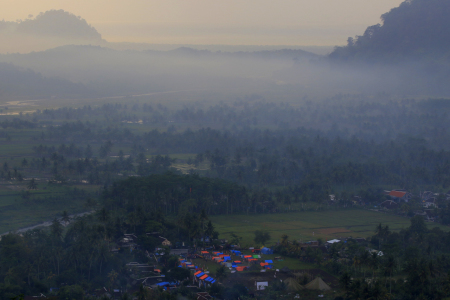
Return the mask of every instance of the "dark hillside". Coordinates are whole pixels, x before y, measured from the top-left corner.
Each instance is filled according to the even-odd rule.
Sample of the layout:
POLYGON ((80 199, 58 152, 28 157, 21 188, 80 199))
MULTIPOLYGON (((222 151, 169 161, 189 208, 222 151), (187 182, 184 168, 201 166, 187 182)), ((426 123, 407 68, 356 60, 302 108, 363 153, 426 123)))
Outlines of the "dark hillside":
POLYGON ((450 53, 450 1, 446 0, 407 0, 399 6, 386 13, 381 16, 382 24, 378 24, 368 27, 362 36, 358 36, 354 38, 349 38, 345 47, 338 47, 330 54, 330 58, 345 60, 388 61, 401 61, 405 59, 432 60, 439 62, 448 62, 450 53))
POLYGON ((7 63, 0 63, 0 96, 4 99, 21 99, 25 98, 30 99, 48 98, 54 96, 74 97, 85 96, 91 93, 84 85, 75 83, 62 79, 44 77, 40 74, 30 70, 23 69, 7 63))

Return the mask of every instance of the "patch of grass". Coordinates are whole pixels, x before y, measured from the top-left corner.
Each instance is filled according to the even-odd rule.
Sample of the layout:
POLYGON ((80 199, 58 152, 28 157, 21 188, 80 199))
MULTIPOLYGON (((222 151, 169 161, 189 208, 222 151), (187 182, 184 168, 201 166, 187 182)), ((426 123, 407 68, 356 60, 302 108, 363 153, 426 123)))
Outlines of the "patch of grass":
MULTIPOLYGON (((243 246, 262 246, 254 243, 254 231, 259 230, 266 230, 271 234, 271 240, 266 244, 270 245, 280 240, 283 234, 287 234, 290 240, 297 240, 306 241, 321 238, 325 240, 342 237, 368 237, 373 235, 376 227, 379 223, 389 226, 390 230, 397 231, 410 226, 410 219, 385 213, 359 209, 351 209, 353 210, 310 212, 300 212, 271 214, 249 215, 224 215, 210 217, 213 223, 219 233, 221 238, 230 238, 232 232, 243 238, 241 244, 243 246)), ((450 231, 450 227, 432 223, 427 223, 429 228, 438 227, 446 231, 450 231)))

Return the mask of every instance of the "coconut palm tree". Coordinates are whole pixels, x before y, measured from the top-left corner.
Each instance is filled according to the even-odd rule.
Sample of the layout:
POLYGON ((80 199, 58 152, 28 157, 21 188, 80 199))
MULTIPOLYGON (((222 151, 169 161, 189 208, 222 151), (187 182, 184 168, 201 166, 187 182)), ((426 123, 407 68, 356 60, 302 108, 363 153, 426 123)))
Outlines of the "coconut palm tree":
POLYGON ((281 246, 282 244, 285 248, 287 246, 288 242, 288 237, 289 239, 288 235, 284 234, 281 236, 281 246))
POLYGON ((294 240, 292 243, 291 247, 290 245, 290 250, 295 254, 299 256, 301 253, 301 244, 297 242, 299 241, 294 240))
POLYGON ((348 272, 344 272, 339 279, 339 283, 340 287, 344 290, 346 295, 348 294, 350 287, 350 286, 352 282, 350 274, 348 272))
POLYGON ((392 255, 390 255, 387 260, 384 266, 385 270, 385 274, 389 274, 390 288, 389 292, 391 293, 391 281, 392 275, 394 272, 397 266, 397 263, 395 259, 392 255))
POLYGON ((373 252, 370 258, 370 265, 372 269, 373 273, 372 280, 374 280, 375 276, 375 272, 378 268, 379 264, 378 254, 377 252, 373 252))

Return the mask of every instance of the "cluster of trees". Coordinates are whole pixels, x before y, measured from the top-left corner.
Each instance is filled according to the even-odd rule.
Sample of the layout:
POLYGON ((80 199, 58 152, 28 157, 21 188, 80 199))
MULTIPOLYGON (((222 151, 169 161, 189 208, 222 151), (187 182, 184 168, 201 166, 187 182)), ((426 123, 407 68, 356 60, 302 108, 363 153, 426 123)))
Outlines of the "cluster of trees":
MULTIPOLYGON (((44 178, 61 183, 81 182, 107 186, 122 176, 160 174, 170 170, 177 172, 173 167, 175 162, 194 174, 236 182, 253 191, 244 202, 227 198, 228 208, 217 208, 217 211, 264 212, 277 211, 277 203, 282 203, 289 207, 291 203, 314 201, 320 203, 327 200, 329 194, 341 194, 342 206, 348 206, 353 195, 358 195, 367 203, 381 202, 382 198, 380 191, 387 188, 404 188, 414 192, 421 190, 446 192, 450 184, 448 134, 443 128, 450 124, 448 114, 450 107, 445 99, 411 100, 394 101, 381 94, 379 103, 364 97, 339 95, 331 99, 314 102, 304 99, 298 107, 284 103, 274 104, 255 96, 237 100, 231 104, 219 104, 204 108, 202 104, 173 110, 160 104, 150 104, 137 101, 126 104, 106 104, 96 107, 48 109, 15 117, 2 116, 0 121, 17 129, 0 132, 10 144, 15 144, 14 130, 32 130, 34 137, 33 155, 13 166, 8 160, 9 169, 0 170, 3 179, 44 178), (135 131, 124 125, 128 117, 139 120, 151 114, 161 115, 151 125, 163 126, 171 124, 166 130, 135 131), (189 153, 189 158, 173 160, 170 154, 189 153), (183 129, 191 126, 198 129, 183 129)), ((145 121, 139 127, 150 124, 145 121)))
POLYGON ((209 214, 230 213, 247 210, 249 203, 247 190, 242 186, 231 182, 213 178, 201 177, 197 175, 177 175, 173 173, 166 173, 161 175, 153 175, 146 177, 133 177, 117 182, 113 183, 109 189, 105 190, 102 196, 108 209, 122 209, 128 212, 134 211, 139 207, 146 210, 158 209, 168 214, 178 215, 180 213, 200 213, 203 209, 209 214))
MULTIPOLYGON (((206 237, 217 239, 218 235, 204 210, 196 212, 196 208, 185 202, 175 218, 167 219, 159 208, 154 206, 153 198, 162 193, 152 195, 148 198, 142 198, 142 194, 136 194, 136 202, 127 202, 126 209, 111 199, 105 190, 104 206, 95 213, 72 220, 65 211, 60 219, 54 219, 50 227, 31 230, 19 235, 12 233, 3 236, 0 243, 0 297, 5 300, 21 294, 47 293, 51 287, 61 287, 60 295, 82 293, 103 287, 124 289, 135 288, 133 272, 125 264, 131 261, 154 263, 153 256, 148 256, 147 251, 153 252, 156 247, 163 247, 157 236, 145 234, 155 232, 166 237, 175 245, 203 245, 206 237), (121 248, 117 254, 110 252, 124 236, 124 233, 133 233, 137 238, 137 247, 132 252, 127 248, 121 248)), ((163 265, 163 272, 169 280, 183 280, 190 275, 188 270, 178 268, 178 257, 170 255, 167 247, 160 254, 159 264, 163 265)), ((99 204, 91 199, 85 204, 91 208, 99 204)), ((162 183, 155 178, 154 184, 162 183)))
POLYGON ((350 240, 345 244, 334 244, 329 253, 330 260, 324 263, 329 270, 337 275, 340 274, 340 283, 345 293, 345 299, 360 299, 369 294, 379 294, 404 299, 442 299, 450 294, 450 285, 448 269, 450 263, 448 246, 450 242, 450 234, 437 227, 429 230, 422 217, 418 216, 411 219, 411 226, 398 232, 391 232, 387 226, 377 226, 375 235, 368 240, 368 244, 362 245, 350 240), (378 249, 371 252, 366 249, 378 249))
MULTIPOLYGON (((288 235, 283 235, 280 242, 275 248, 276 253, 301 259, 321 267, 338 277, 341 291, 337 299, 442 299, 450 295, 450 278, 448 272, 450 262, 449 255, 450 234, 437 227, 429 230, 421 216, 412 217, 410 227, 403 229, 398 232, 393 232, 386 226, 378 225, 373 236, 364 241, 352 239, 326 246, 319 240, 319 247, 307 247, 294 240, 290 241, 288 235)), ((301 284, 303 279, 299 278, 301 284)))

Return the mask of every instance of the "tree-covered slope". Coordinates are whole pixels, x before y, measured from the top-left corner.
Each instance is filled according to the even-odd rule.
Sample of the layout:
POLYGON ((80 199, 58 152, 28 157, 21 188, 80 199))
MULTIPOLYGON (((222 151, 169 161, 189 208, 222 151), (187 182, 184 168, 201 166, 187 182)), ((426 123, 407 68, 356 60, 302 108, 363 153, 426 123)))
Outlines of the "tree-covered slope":
POLYGON ((368 27, 362 36, 358 36, 354 38, 349 38, 345 47, 337 47, 330 55, 331 58, 350 60, 391 61, 400 61, 404 59, 421 59, 443 61, 448 61, 450 57, 450 1, 446 0, 407 0, 399 6, 386 13, 381 16, 382 23, 368 27))

